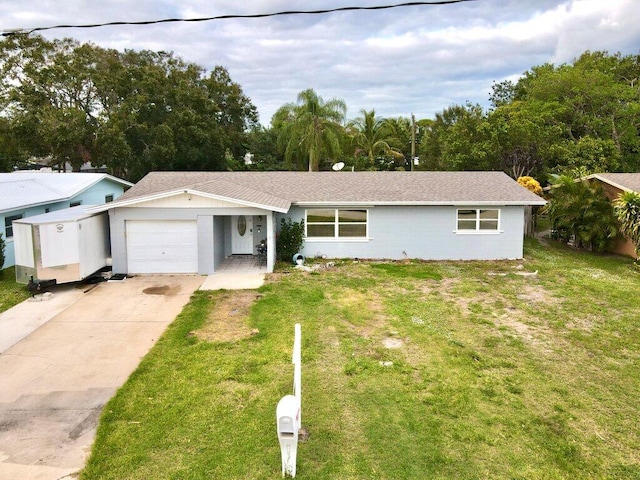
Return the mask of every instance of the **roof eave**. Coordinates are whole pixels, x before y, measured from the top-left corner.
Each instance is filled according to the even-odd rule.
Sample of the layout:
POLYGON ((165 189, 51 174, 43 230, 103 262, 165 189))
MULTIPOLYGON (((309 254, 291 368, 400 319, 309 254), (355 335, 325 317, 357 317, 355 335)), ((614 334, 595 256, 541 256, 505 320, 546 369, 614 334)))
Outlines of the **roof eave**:
POLYGON ((239 204, 243 206, 256 208, 273 211, 280 213, 288 213, 290 202, 287 208, 273 205, 266 205, 213 194, 211 194, 188 188, 180 188, 180 189, 132 198, 131 199, 119 200, 88 209, 88 212, 96 213, 108 210, 114 208, 126 207, 155 200, 167 198, 186 193, 216 200, 239 204))
POLYGON ((617 183, 610 180, 605 177, 603 177, 598 174, 592 174, 584 178, 589 179, 596 179, 601 181, 626 192, 634 192, 634 190, 617 183))
POLYGON ((548 202, 542 198, 538 201, 497 201, 475 200, 453 201, 372 201, 358 202, 352 201, 348 202, 340 201, 317 201, 311 202, 307 201, 299 202, 294 202, 291 204, 300 207, 334 206, 338 205, 343 206, 360 206, 364 207, 387 206, 461 206, 476 205, 499 206, 544 206, 548 202))

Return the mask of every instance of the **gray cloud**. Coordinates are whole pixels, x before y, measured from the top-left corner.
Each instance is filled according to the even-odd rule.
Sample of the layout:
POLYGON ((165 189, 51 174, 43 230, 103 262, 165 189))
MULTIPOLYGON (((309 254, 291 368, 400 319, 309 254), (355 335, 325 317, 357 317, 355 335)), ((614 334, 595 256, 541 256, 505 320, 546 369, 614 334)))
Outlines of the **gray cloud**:
MULTIPOLYGON (((258 108, 263 123, 267 124, 277 108, 294 100, 302 89, 313 88, 326 99, 338 96, 347 102, 350 117, 356 117, 361 109, 375 109, 381 116, 416 115, 420 118, 430 117, 453 103, 476 102, 486 105, 492 82, 516 77, 531 67, 546 62, 567 63, 587 49, 638 54, 640 12, 634 0, 479 0, 457 5, 416 7, 370 12, 346 12, 315 16, 301 16, 155 25, 53 30, 44 34, 49 38, 67 36, 121 50, 127 48, 172 51, 186 60, 210 69, 217 65, 225 66, 258 108)), ((198 17, 231 14, 249 14, 287 10, 382 4, 381 0, 368 2, 336 0, 293 2, 284 0, 261 0, 253 2, 190 0, 175 3, 168 0, 114 1, 30 0, 28 7, 21 2, 0 3, 0 29, 43 26, 61 23, 87 23, 126 20, 133 21, 172 17, 198 17)))

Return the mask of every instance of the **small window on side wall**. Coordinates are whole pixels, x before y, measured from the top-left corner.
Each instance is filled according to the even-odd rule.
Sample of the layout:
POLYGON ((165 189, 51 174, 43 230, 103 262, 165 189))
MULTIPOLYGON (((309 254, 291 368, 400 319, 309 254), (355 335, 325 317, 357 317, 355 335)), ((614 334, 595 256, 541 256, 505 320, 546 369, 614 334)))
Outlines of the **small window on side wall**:
POLYGON ((465 233, 472 232, 484 232, 488 233, 495 232, 499 232, 500 210, 498 209, 457 209, 457 232, 465 233))
POLYGON ((75 207, 80 205, 83 203, 80 201, 73 201, 75 202, 70 202, 70 208, 73 207, 75 207))
POLYGON ((112 194, 105 196, 105 203, 108 203, 113 202, 114 198, 114 195, 112 194))
POLYGON ((13 227, 12 222, 23 218, 22 214, 18 215, 9 216, 5 217, 5 233, 4 237, 5 239, 9 239, 13 237, 13 227))

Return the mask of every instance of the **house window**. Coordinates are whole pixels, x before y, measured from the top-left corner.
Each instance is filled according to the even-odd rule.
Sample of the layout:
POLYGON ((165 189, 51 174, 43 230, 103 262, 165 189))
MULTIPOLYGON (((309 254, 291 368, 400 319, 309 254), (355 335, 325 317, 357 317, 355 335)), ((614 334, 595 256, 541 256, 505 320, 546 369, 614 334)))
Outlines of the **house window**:
POLYGON ((457 232, 499 232, 500 209, 457 209, 457 232))
POLYGON ((75 207, 81 205, 82 203, 82 201, 74 201, 76 202, 71 202, 69 206, 71 207, 75 207))
POLYGON ((113 202, 114 198, 114 195, 112 194, 105 196, 105 203, 108 203, 113 202))
POLYGON ((12 223, 14 220, 18 220, 23 218, 23 215, 19 214, 21 215, 16 215, 5 217, 5 239, 8 239, 13 237, 13 227, 12 223))
POLYGON ((305 222, 307 238, 367 238, 368 226, 368 213, 366 209, 310 209, 306 211, 306 220, 305 222))

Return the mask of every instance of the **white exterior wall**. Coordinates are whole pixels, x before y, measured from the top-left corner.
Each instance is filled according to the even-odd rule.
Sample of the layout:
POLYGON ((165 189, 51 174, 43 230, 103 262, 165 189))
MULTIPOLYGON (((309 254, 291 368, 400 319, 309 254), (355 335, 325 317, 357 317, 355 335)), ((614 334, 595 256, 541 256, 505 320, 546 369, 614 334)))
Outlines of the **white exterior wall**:
POLYGON ((13 224, 14 238, 18 240, 13 242, 15 249, 15 263, 27 267, 32 268, 36 267, 34 250, 33 227, 34 226, 26 224, 17 223, 13 224))
POLYGON ((214 270, 214 250, 215 246, 214 239, 214 217, 209 215, 207 216, 198 216, 197 219, 198 241, 198 272, 202 274, 211 274, 214 270))
POLYGON ((79 221, 79 252, 80 276, 84 278, 92 274, 107 265, 107 260, 109 256, 109 248, 108 219, 106 214, 100 214, 79 221))
MULTIPOLYGON (((464 206, 379 206, 368 208, 368 228, 369 238, 361 240, 305 240, 303 252, 306 257, 325 256, 329 258, 396 259, 413 258, 432 260, 482 260, 523 258, 524 206, 488 206, 466 205, 464 206), (500 208, 500 233, 457 233, 457 209, 500 208)), ((293 207, 288 214, 278 216, 277 223, 283 217, 291 217, 294 222, 305 218, 305 208, 293 207)))
POLYGON ((213 231, 214 261, 214 272, 224 260, 226 256, 225 253, 226 249, 225 238, 225 220, 227 220, 225 217, 217 216, 213 218, 213 231))
POLYGON ((229 231, 230 215, 265 215, 271 212, 255 208, 237 206, 233 208, 156 208, 124 207, 109 210, 112 261, 114 273, 128 273, 126 234, 126 220, 192 220, 197 222, 198 228, 198 274, 209 274, 213 272, 216 265, 229 255, 231 243, 229 231))

